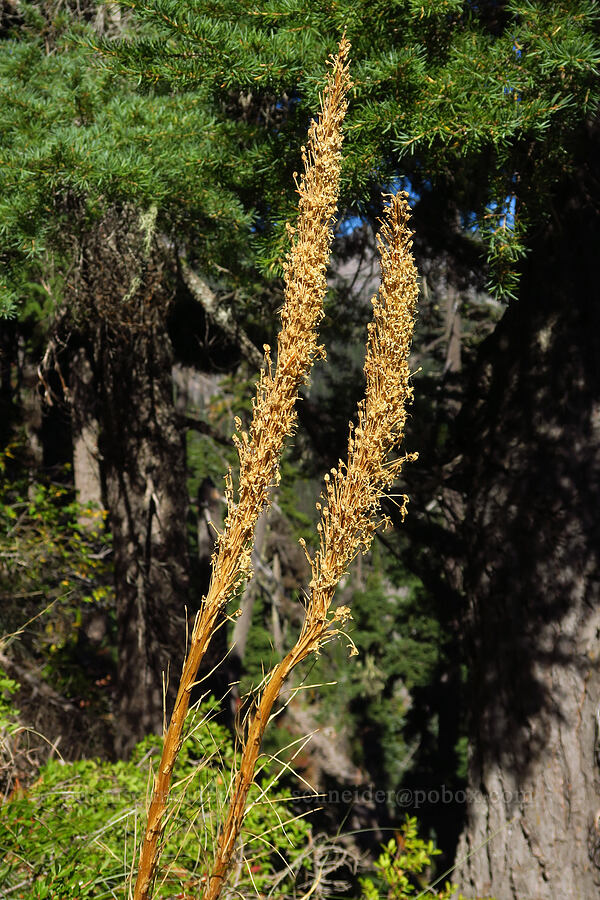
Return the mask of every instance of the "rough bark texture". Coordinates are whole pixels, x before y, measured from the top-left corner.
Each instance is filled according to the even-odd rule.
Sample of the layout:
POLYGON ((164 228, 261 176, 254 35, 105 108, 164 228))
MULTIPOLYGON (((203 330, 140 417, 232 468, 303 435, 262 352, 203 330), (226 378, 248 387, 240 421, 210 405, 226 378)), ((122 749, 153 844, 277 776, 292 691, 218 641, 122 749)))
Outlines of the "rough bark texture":
MULTIPOLYGON (((187 502, 184 431, 177 426, 171 375, 172 355, 166 326, 169 298, 165 286, 168 282, 152 243, 152 223, 124 210, 110 215, 84 243, 75 285, 73 320, 85 339, 93 381, 80 358, 72 370, 72 378, 82 383, 72 387, 72 395, 94 403, 99 429, 98 442, 101 476, 113 543, 118 632, 118 676, 114 749, 125 756, 137 741, 150 732, 163 731, 163 678, 166 684, 167 716, 178 684, 185 647, 185 606, 188 601, 187 502)), ((80 408, 73 417, 84 425, 95 416, 80 408)))
POLYGON ((128 354, 112 354, 104 347, 100 447, 113 542, 119 640, 117 730, 117 751, 125 755, 136 741, 149 732, 162 733, 163 720, 163 675, 167 682, 167 716, 178 683, 185 647, 185 608, 188 585, 187 533, 187 502, 184 436, 176 427, 170 379, 169 344, 165 333, 153 332, 133 337, 128 354))
POLYGON ((600 233, 598 211, 591 198, 598 195, 597 171, 598 141, 588 137, 589 163, 557 198, 555 219, 544 228, 529 259, 519 301, 510 306, 493 336, 483 346, 472 390, 458 424, 464 467, 466 502, 463 527, 465 541, 464 588, 470 611, 468 634, 471 663, 471 742, 467 824, 459 844, 457 881, 467 896, 492 896, 499 900, 547 900, 595 897, 600 889, 600 811, 598 737, 600 710, 600 518, 597 511, 600 485, 600 319, 592 235, 600 233))

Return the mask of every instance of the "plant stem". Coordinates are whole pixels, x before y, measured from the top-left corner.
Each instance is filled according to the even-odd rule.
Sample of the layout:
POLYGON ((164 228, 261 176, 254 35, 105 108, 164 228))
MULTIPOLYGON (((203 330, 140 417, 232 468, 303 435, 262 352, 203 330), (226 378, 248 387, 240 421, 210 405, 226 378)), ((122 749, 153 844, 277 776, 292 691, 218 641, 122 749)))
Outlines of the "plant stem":
POLYGON ((228 814, 219 836, 217 852, 208 884, 203 894, 203 900, 217 900, 230 867, 236 841, 241 829, 245 813, 248 792, 253 782, 255 769, 263 738, 273 707, 289 674, 300 659, 299 649, 297 645, 272 671, 262 693, 258 707, 253 715, 244 745, 241 760, 228 810, 228 814))

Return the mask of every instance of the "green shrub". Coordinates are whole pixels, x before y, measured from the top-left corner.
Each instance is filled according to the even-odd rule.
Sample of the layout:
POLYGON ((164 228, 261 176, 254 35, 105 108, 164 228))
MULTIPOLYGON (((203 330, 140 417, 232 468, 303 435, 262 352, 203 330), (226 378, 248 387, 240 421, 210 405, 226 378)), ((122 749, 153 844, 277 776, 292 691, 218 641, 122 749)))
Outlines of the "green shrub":
MULTIPOLYGON (((432 863, 432 858, 440 853, 431 840, 426 842, 419 837, 416 817, 408 817, 397 837, 389 840, 382 850, 375 864, 375 876, 360 879, 362 890, 362 900, 378 900, 382 897, 386 897, 390 900, 401 900, 418 893, 426 887, 432 863)), ((449 900, 454 890, 448 883, 439 894, 427 891, 428 895, 434 896, 442 900, 449 900)))
MULTIPOLYGON (((456 895, 456 886, 446 882, 439 892, 435 889, 437 882, 430 884, 432 859, 440 853, 431 840, 425 841, 418 836, 418 826, 416 817, 407 817, 400 833, 385 845, 375 864, 375 872, 373 876, 360 879, 362 891, 361 900, 381 900, 384 896, 388 900, 406 900, 425 896, 445 900, 466 900, 462 894, 456 895)), ((492 898, 479 898, 479 900, 492 900, 492 898)))
MULTIPOLYGON (((67 763, 54 759, 46 764, 31 789, 14 794, 0 809, 0 885, 17 900, 41 900, 45 898, 126 898, 128 883, 137 864, 136 840, 140 839, 145 821, 145 801, 150 792, 149 761, 158 761, 162 741, 153 735, 139 744, 130 760, 113 763, 88 760, 67 763)), ((221 820, 228 787, 221 773, 230 770, 234 751, 229 733, 210 719, 212 707, 206 705, 188 717, 189 737, 182 748, 174 775, 175 788, 169 800, 169 818, 165 835, 165 847, 157 880, 156 898, 197 896, 211 860, 216 829, 221 820)), ((244 896, 262 891, 277 878, 278 893, 290 887, 291 869, 285 869, 305 848, 310 828, 293 814, 276 791, 268 790, 263 798, 261 785, 253 787, 232 884, 244 896)), ((270 783, 263 772, 264 785, 270 783)))

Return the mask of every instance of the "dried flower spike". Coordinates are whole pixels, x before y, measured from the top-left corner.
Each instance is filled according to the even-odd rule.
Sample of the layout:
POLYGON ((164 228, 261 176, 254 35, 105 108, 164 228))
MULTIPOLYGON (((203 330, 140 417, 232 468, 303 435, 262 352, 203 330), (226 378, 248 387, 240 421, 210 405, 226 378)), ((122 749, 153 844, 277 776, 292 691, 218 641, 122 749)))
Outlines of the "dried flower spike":
MULTIPOLYGON (((317 327, 322 317, 333 222, 339 188, 342 138, 341 127, 347 107, 346 97, 350 84, 347 61, 350 43, 343 37, 322 99, 320 117, 310 125, 307 151, 303 151, 305 170, 299 184, 299 217, 293 233, 292 247, 285 264, 285 296, 275 372, 272 368, 269 349, 265 347, 265 365, 260 377, 249 435, 242 432, 240 423, 235 441, 240 461, 239 499, 236 504, 230 475, 226 482, 228 515, 213 558, 213 571, 208 593, 196 618, 170 722, 165 736, 161 761, 155 780, 135 886, 134 900, 148 900, 156 870, 173 768, 182 743, 183 727, 198 669, 215 629, 220 612, 250 574, 251 547, 258 517, 268 502, 271 489, 278 481, 280 456, 286 438, 292 433, 295 423, 294 406, 300 385, 304 382, 315 359, 322 351, 318 344, 317 327)), ((210 896, 216 897, 230 858, 227 845, 219 858, 220 874, 211 880, 210 896)))
POLYGON ((257 519, 267 503, 271 489, 279 480, 279 460, 285 439, 293 432, 296 416, 294 407, 300 385, 304 382, 316 357, 323 352, 318 343, 317 327, 323 315, 323 302, 327 288, 326 275, 339 187, 342 140, 341 126, 347 109, 346 95, 350 85, 347 62, 350 43, 343 37, 323 99, 321 115, 309 128, 308 151, 304 151, 305 171, 299 183, 299 216, 290 252, 284 265, 285 287, 282 326, 278 339, 276 370, 273 375, 269 350, 265 348, 265 366, 260 376, 249 435, 238 434, 234 438, 240 461, 239 504, 231 504, 223 533, 219 539, 219 556, 213 572, 213 582, 221 586, 218 597, 210 590, 206 603, 222 606, 222 592, 231 596, 249 574, 249 564, 243 569, 231 561, 241 546, 251 547, 257 519))
MULTIPOLYGON (((373 299, 373 319, 369 325, 365 365, 366 387, 365 398, 359 405, 357 426, 349 432, 347 463, 340 462, 332 477, 325 476, 325 499, 328 512, 321 517, 320 546, 312 564, 312 602, 316 617, 326 619, 332 601, 335 587, 357 553, 369 549, 376 528, 382 523, 380 508, 381 500, 396 479, 405 460, 416 458, 412 455, 390 460, 390 454, 401 442, 409 404, 413 394, 410 382, 409 356, 413 333, 418 293, 417 273, 412 254, 412 233, 409 227, 410 210, 405 192, 391 197, 377 242, 381 257, 382 280, 378 294, 373 299)), ((408 498, 404 497, 401 509, 404 515, 408 498)))

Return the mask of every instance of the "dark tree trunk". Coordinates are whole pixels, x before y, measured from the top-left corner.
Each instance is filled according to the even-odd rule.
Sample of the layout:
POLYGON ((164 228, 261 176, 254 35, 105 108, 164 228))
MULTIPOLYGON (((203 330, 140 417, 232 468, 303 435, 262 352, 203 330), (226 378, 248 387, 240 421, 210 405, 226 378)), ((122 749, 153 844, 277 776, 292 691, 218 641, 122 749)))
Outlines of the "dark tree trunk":
POLYGON ((169 301, 168 277, 152 243, 152 234, 133 214, 123 210, 108 217, 84 244, 80 266, 74 286, 73 321, 87 349, 88 367, 79 355, 71 369, 72 389, 75 431, 92 433, 97 418, 100 472, 113 542, 118 634, 118 678, 115 717, 115 750, 124 757, 146 733, 161 733, 164 713, 168 718, 185 650, 185 610, 188 603, 189 571, 187 540, 187 496, 184 431, 178 427, 171 374, 173 358, 166 324, 169 301))
POLYGON ((184 435, 176 426, 170 370, 171 363, 167 333, 154 330, 133 336, 128 346, 117 353, 108 343, 101 348, 100 454, 113 544, 119 642, 116 750, 123 755, 146 733, 162 733, 164 699, 168 716, 177 685, 185 648, 185 609, 188 599, 187 500, 184 435), (163 678, 167 694, 163 699, 163 678))
POLYGON ((466 501, 462 528, 465 550, 463 589, 469 605, 468 638, 471 690, 471 716, 468 817, 458 850, 456 879, 465 895, 492 896, 498 900, 592 898, 600 891, 600 803, 598 762, 600 705, 600 314, 594 241, 600 232, 597 171, 598 141, 589 137, 582 158, 589 162, 557 197, 555 217, 538 239, 527 264, 518 302, 510 306, 496 331, 483 346, 473 384, 458 422, 466 501))

